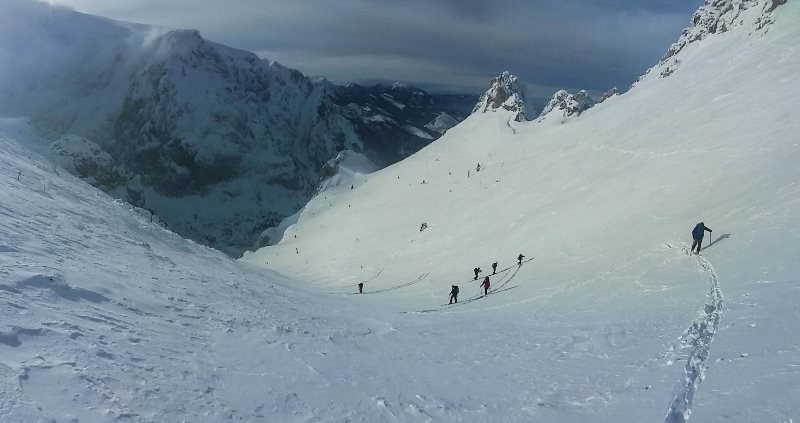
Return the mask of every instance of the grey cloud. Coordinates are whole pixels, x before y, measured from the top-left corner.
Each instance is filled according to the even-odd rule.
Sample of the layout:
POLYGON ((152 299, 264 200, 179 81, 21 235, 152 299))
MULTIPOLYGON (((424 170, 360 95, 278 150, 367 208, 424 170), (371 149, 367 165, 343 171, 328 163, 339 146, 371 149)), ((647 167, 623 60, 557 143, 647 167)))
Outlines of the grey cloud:
POLYGON ((598 92, 614 84, 624 88, 658 59, 683 28, 701 0, 563 0, 553 1, 495 0, 343 0, 333 1, 311 0, 209 0, 200 5, 191 0, 155 1, 54 0, 80 10, 120 19, 177 27, 197 28, 209 39, 260 53, 311 75, 324 75, 334 80, 397 79, 430 85, 481 91, 491 76, 506 68, 545 94, 559 88, 584 88, 598 92))

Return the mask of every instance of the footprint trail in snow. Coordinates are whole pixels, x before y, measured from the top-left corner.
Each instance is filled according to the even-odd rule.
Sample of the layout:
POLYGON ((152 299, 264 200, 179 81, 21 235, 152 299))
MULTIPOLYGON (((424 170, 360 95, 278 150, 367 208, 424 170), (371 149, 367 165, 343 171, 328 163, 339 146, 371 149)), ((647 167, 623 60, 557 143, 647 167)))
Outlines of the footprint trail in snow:
MULTIPOLYGON (((710 287, 707 300, 703 312, 681 336, 678 340, 689 352, 684 370, 685 377, 677 393, 671 403, 670 408, 665 419, 665 423, 680 423, 688 421, 691 416, 694 398, 700 383, 705 378, 705 363, 709 355, 711 345, 717 332, 723 308, 723 298, 719 283, 717 274, 709 261, 701 255, 696 255, 696 259, 699 266, 707 273, 710 287)), ((690 254, 687 247, 684 243, 681 247, 685 254, 690 254)))

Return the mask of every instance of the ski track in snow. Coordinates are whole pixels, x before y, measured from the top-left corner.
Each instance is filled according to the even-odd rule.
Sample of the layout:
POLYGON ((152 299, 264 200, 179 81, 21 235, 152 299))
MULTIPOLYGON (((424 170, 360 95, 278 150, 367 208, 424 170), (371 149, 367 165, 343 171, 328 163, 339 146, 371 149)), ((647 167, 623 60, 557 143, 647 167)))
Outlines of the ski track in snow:
MULTIPOLYGON (((688 421, 692 412, 693 402, 699 385, 705 376, 705 362, 709 356, 710 348, 718 329, 723 309, 723 297, 720 287, 717 274, 712 265, 706 258, 699 254, 695 256, 698 264, 708 275, 710 287, 707 301, 702 314, 680 337, 679 341, 683 348, 690 349, 684 369, 685 377, 680 388, 672 401, 664 423, 682 423, 688 421)), ((690 255, 688 245, 682 243, 680 247, 686 255, 690 255)), ((673 244, 668 247, 674 248, 673 244)))

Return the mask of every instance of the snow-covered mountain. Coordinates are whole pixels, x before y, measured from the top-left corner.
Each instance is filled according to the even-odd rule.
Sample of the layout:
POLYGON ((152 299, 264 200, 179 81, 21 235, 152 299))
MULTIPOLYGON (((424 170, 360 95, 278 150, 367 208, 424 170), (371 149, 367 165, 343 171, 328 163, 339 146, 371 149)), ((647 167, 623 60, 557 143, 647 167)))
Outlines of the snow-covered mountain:
POLYGON ((327 93, 333 102, 343 108, 345 117, 352 123, 359 137, 369 141, 367 155, 373 161, 384 165, 397 162, 418 151, 469 115, 476 97, 468 95, 436 95, 414 86, 401 84, 364 86, 356 84, 338 85, 327 83, 327 93))
POLYGON ((559 90, 553 96, 539 115, 539 120, 548 116, 556 116, 559 118, 576 117, 593 106, 594 102, 585 90, 581 90, 575 95, 571 94, 564 90, 559 90))
POLYGON ((506 71, 493 78, 488 89, 480 98, 478 102, 473 109, 473 114, 495 112, 500 110, 511 112, 513 120, 519 122, 528 120, 533 116, 533 112, 526 100, 526 90, 524 85, 518 80, 516 76, 506 71))
POLYGON ((670 76, 679 66, 683 55, 678 55, 688 46, 703 40, 714 34, 723 34, 740 26, 750 33, 764 33, 769 30, 770 25, 774 20, 773 11, 778 7, 785 4, 787 0, 707 0, 693 15, 691 20, 692 26, 685 28, 676 42, 672 44, 657 65, 647 71, 642 78, 654 74, 660 77, 670 76))
POLYGON ((370 87, 339 87, 324 81, 314 82, 299 72, 239 50, 205 40, 197 31, 165 29, 108 20, 29 0, 9 0, 1 4, 0 56, 14 59, 0 63, 0 110, 6 116, 29 116, 38 132, 54 143, 49 148, 56 161, 115 196, 155 211, 177 233, 235 255, 251 245, 263 230, 298 210, 316 191, 323 165, 345 149, 364 154, 380 168, 418 151, 442 133, 424 128, 444 112, 459 120, 464 117, 435 96, 413 89, 375 90, 379 98, 372 100, 370 87))
MULTIPOLYGON (((800 261, 800 137, 796 90, 800 65, 800 2, 788 2, 771 10, 766 0, 741 11, 736 25, 687 45, 674 56, 680 65, 666 78, 653 71, 623 95, 614 95, 572 119, 513 122, 519 111, 501 109, 472 115, 410 158, 371 174, 369 157, 356 151, 339 154, 325 167, 327 177, 317 196, 283 228, 281 242, 236 260, 163 229, 145 210, 117 201, 58 168, 32 148, 40 144, 27 119, 0 120, 0 421, 193 421, 284 421, 667 422, 792 422, 800 415, 800 328, 800 261), (690 231, 701 220, 712 229, 699 256, 687 256, 690 231), (491 293, 483 297, 471 271, 478 266, 491 278, 491 293), (452 284, 462 288, 458 304, 447 304, 452 284)), ((97 164, 107 163, 96 139, 74 136, 52 148, 74 157, 98 157, 97 164)), ((705 5, 723 10, 738 2, 711 0, 705 5)))
MULTIPOLYGON (((794 93, 799 85, 800 3, 708 1, 698 14, 733 18, 726 31, 710 32, 671 55, 622 95, 613 95, 574 118, 563 119, 570 109, 556 107, 542 119, 508 124, 521 114, 508 90, 493 89, 499 95, 485 96, 475 113, 415 155, 388 168, 322 192, 286 228, 282 242, 242 258, 309 282, 308 288, 321 292, 352 292, 363 281, 366 294, 352 301, 414 316, 422 331, 435 331, 441 345, 420 345, 420 359, 458 363, 446 389, 427 379, 415 388, 470 417, 473 394, 488 414, 475 418, 482 421, 720 421, 795 421, 799 413, 800 380, 797 318, 800 230, 800 166, 800 118, 794 93), (687 256, 693 226, 703 220, 711 229, 700 256, 687 256), (490 277, 494 292, 483 298, 471 271, 478 266, 490 277), (475 367, 489 367, 491 376, 480 379, 459 374, 475 367), (466 301, 448 306, 447 295, 458 284, 466 301), (503 271, 492 277, 489 264, 496 260, 503 271), (534 260, 517 267, 519 253, 534 260), (557 110, 558 124, 548 124, 557 110)), ((702 19, 683 34, 701 32, 702 19)))

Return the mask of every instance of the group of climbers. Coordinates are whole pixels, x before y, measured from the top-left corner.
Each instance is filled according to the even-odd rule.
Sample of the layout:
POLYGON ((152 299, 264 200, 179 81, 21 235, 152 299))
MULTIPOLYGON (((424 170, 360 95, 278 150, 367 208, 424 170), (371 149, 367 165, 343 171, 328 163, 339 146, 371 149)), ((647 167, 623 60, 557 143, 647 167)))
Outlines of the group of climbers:
MULTIPOLYGON (((693 243, 689 254, 699 254, 700 252, 705 231, 712 232, 712 230, 705 226, 704 222, 701 222, 696 225, 692 231, 693 243)), ((451 287, 449 304, 458 303, 459 285, 452 285, 451 287)), ((480 285, 483 290, 483 296, 488 295, 491 284, 489 276, 485 276, 480 285)), ((479 274, 483 272, 479 266, 473 269, 474 276, 473 280, 478 280, 479 274)), ((498 262, 496 261, 491 264, 492 270, 492 275, 496 275, 497 271, 498 262)), ((525 257, 522 253, 517 256, 518 266, 521 266, 525 257)), ((358 284, 358 292, 363 294, 363 282, 358 284)))
MULTIPOLYGON (((449 304, 458 303, 458 298, 459 289, 458 285, 452 285, 451 287, 449 304)), ((483 280, 480 285, 484 291, 483 295, 488 295, 489 289, 491 286, 490 277, 486 276, 483 280)), ((474 275, 474 279, 472 280, 477 280, 479 275, 482 271, 479 266, 473 269, 474 275)), ((498 262, 496 261, 491 264, 492 270, 493 270, 492 275, 495 275, 497 271, 498 262)), ((519 254, 517 258, 518 262, 518 266, 521 266, 523 260, 525 256, 523 254, 519 254)))

